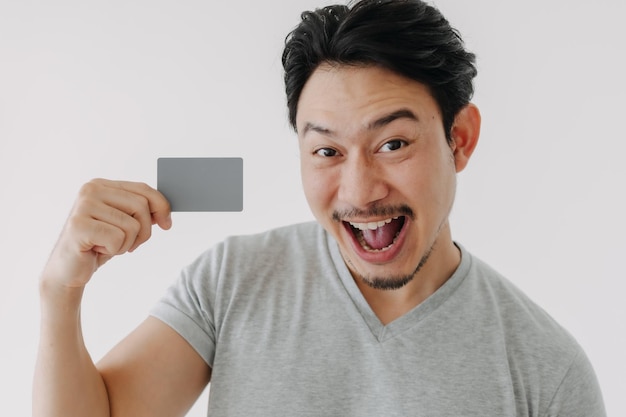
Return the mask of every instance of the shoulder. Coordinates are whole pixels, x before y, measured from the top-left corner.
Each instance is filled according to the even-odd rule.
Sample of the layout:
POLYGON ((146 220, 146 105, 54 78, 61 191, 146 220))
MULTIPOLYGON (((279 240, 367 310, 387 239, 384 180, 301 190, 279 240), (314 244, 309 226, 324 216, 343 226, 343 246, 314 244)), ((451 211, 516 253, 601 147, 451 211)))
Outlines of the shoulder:
POLYGON ((525 388, 527 397, 540 397, 538 387, 547 388, 547 392, 554 393, 568 376, 576 373, 572 370, 580 367, 587 360, 583 350, 574 337, 547 312, 510 281, 497 271, 478 258, 468 254, 471 258, 470 270, 464 283, 467 287, 465 292, 473 301, 474 308, 483 309, 483 317, 487 319, 500 339, 507 357, 511 373, 525 388))
POLYGON ((481 298, 481 302, 493 308, 509 338, 516 341, 525 346, 536 344, 536 346, 549 346, 553 349, 567 354, 572 358, 578 353, 580 348, 569 332, 563 327, 544 309, 536 303, 519 288, 499 272, 477 257, 470 255, 471 259, 471 264, 467 282, 474 296, 481 298))
POLYGON ((485 326, 492 329, 492 336, 499 339, 507 359, 510 374, 519 390, 524 392, 518 394, 533 403, 540 404, 538 409, 566 409, 573 404, 577 404, 575 396, 586 401, 595 411, 587 414, 575 413, 564 415, 603 415, 601 397, 595 375, 585 353, 574 337, 547 312, 504 276, 484 262, 464 251, 464 256, 470 257, 471 265, 463 285, 465 289, 462 294, 472 300, 469 308, 478 310, 485 326))
POLYGON ((244 251, 272 252, 288 250, 297 250, 314 246, 325 240, 325 230, 316 222, 306 222, 279 227, 252 234, 238 235, 232 235, 219 242, 202 253, 196 260, 196 262, 201 262, 207 259, 217 256, 221 257, 226 256, 231 256, 236 254, 243 255, 251 253, 244 251))
POLYGON ((204 252, 185 268, 188 273, 203 280, 209 277, 216 279, 227 276, 246 277, 258 277, 261 273, 271 271, 274 276, 282 269, 291 269, 295 263, 302 265, 314 262, 327 254, 327 238, 324 230, 316 221, 285 226, 253 234, 230 236, 204 252))
POLYGON ((506 353, 510 359, 525 369, 535 369, 539 374, 547 372, 558 378, 557 374, 563 372, 581 352, 581 348, 573 336, 546 311, 509 280, 485 262, 463 249, 463 256, 469 257, 470 263, 466 277, 461 287, 461 295, 464 300, 459 300, 473 317, 492 332, 494 336, 500 338, 506 353))
POLYGON ((223 245, 237 247, 241 246, 246 247, 259 247, 270 250, 276 247, 283 249, 290 247, 309 247, 313 244, 318 243, 318 239, 324 239, 324 232, 322 227, 316 222, 308 222, 304 223, 299 223, 272 229, 258 233, 246 235, 231 236, 224 240, 223 245))
POLYGON ((223 261, 228 265, 232 263, 240 264, 243 260, 260 264, 267 263, 275 265, 277 261, 303 257, 314 258, 326 247, 326 235, 324 230, 316 221, 285 226, 253 234, 233 236, 229 237, 212 249, 220 252, 223 261))
POLYGON ((327 245, 325 230, 315 222, 286 226, 254 234, 228 237, 202 253, 193 261, 182 269, 179 279, 172 285, 167 296, 175 304, 189 303, 189 308, 217 314, 228 307, 235 300, 240 303, 262 294, 269 294, 277 288, 281 294, 286 293, 286 289, 300 284, 304 275, 314 273, 316 264, 329 257, 328 252, 322 245, 327 245))

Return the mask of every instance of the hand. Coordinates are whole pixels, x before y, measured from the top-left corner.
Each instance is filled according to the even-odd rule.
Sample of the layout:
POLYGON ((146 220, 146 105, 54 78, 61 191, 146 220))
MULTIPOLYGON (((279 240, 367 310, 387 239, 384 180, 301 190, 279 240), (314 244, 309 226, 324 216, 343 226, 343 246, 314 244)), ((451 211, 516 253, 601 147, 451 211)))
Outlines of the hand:
POLYGON ((114 256, 133 251, 150 238, 152 225, 157 224, 165 231, 171 227, 170 204, 161 193, 145 184, 140 183, 95 179, 84 185, 81 189, 74 206, 48 261, 42 275, 42 281, 67 287, 84 287, 98 268, 114 256))

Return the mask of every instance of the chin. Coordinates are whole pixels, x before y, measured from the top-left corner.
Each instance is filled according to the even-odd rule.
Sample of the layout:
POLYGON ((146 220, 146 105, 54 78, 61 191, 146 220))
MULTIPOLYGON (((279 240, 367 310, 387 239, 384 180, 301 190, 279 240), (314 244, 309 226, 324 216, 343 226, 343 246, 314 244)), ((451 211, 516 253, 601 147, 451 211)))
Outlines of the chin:
POLYGON ((415 273, 399 276, 389 276, 385 277, 373 276, 360 276, 360 280, 368 286, 374 289, 381 290, 397 290, 402 288, 412 281, 417 271, 415 273))
POLYGON ((398 258, 390 260, 384 265, 375 265, 362 258, 359 253, 354 251, 354 244, 342 250, 343 257, 352 273, 355 278, 360 279, 363 283, 372 288, 382 290, 396 290, 404 287, 412 281, 428 261, 435 245, 434 243, 419 259, 411 261, 411 266, 407 267, 405 261, 403 267, 391 267, 394 262, 400 263, 401 254, 398 254, 398 258), (344 250, 348 250, 351 256, 347 257, 344 250), (352 261, 357 259, 357 262, 352 261))

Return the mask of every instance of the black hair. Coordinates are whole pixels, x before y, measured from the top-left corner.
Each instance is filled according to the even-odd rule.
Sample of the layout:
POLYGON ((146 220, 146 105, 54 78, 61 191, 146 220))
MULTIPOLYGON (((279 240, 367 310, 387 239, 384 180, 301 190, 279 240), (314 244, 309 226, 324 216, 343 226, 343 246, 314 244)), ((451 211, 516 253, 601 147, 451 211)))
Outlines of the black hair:
POLYGON ((317 67, 323 63, 346 65, 379 66, 426 85, 437 103, 442 114, 444 130, 448 141, 456 114, 470 101, 473 94, 473 79, 477 73, 474 54, 465 50, 462 38, 437 9, 420 0, 360 0, 350 6, 334 5, 302 13, 300 23, 286 38, 282 59, 290 125, 295 129, 298 102, 304 85, 317 67))

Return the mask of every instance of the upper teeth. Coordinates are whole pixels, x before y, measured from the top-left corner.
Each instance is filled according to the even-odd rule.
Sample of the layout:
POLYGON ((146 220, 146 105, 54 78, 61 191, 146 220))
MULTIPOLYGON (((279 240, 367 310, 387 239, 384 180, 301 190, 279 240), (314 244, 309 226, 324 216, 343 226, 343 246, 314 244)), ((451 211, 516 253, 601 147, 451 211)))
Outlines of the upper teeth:
POLYGON ((354 222, 349 222, 351 226, 357 229, 362 230, 374 230, 385 225, 398 218, 399 217, 395 217, 387 219, 376 222, 358 223, 354 222))

